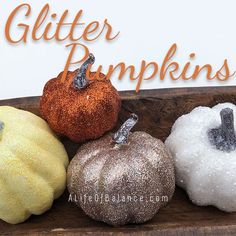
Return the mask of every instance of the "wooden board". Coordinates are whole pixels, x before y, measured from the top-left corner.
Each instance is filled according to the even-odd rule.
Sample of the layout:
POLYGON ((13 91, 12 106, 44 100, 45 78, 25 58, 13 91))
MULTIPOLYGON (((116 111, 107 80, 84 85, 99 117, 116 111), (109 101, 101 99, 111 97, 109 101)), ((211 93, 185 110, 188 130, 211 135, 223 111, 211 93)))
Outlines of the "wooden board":
MULTIPOLYGON (((115 228, 99 222, 94 221, 85 215, 80 209, 76 208, 73 204, 68 202, 68 193, 66 190, 61 198, 55 201, 52 209, 40 216, 33 216, 24 223, 17 225, 10 225, 0 220, 0 235, 12 235, 16 234, 27 235, 41 235, 45 234, 54 235, 111 235, 115 234, 120 235, 169 235, 184 235, 188 236, 195 235, 236 235, 236 213, 231 214, 222 212, 213 207, 199 207, 192 204, 183 190, 177 188, 172 202, 158 213, 151 221, 141 225, 130 225, 115 228)), ((200 105, 207 106, 212 106, 221 102, 229 102, 236 103, 236 87, 218 87, 216 88, 210 88, 168 89, 142 91, 137 94, 133 92, 121 92, 122 100, 122 110, 120 114, 120 123, 126 119, 130 112, 134 112, 139 115, 139 122, 134 130, 143 130, 163 140, 169 135, 171 127, 175 120, 181 115, 190 111, 195 107, 200 105)), ((0 105, 9 105, 34 112, 35 114, 39 114, 38 107, 39 97, 31 97, 0 101, 0 105)), ((69 154, 71 159, 79 146, 64 138, 63 142, 69 154)))

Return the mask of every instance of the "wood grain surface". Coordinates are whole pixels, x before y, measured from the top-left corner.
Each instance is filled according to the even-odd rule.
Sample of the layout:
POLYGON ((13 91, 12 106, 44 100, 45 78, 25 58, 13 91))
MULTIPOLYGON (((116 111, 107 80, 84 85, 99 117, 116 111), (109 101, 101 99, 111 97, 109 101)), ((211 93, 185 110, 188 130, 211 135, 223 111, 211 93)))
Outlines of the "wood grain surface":
MULTIPOLYGON (((231 214, 222 212, 213 207, 199 207, 192 204, 183 190, 177 188, 173 199, 169 205, 161 210, 152 220, 144 224, 138 225, 129 225, 122 227, 111 227, 105 224, 94 221, 88 217, 72 203, 67 202, 69 195, 67 191, 59 199, 55 201, 52 209, 40 216, 33 216, 24 223, 16 225, 10 225, 0 220, 0 235, 52 235, 154 235, 165 235, 169 236, 176 235, 190 236, 197 235, 236 235, 236 213, 231 214)), ((139 115, 139 122, 134 130, 143 130, 164 141, 169 134, 174 121, 181 115, 191 111, 195 106, 212 106, 218 103, 227 102, 236 103, 236 87, 213 87, 209 88, 192 88, 168 89, 141 91, 137 95, 133 92, 121 92, 122 102, 122 109, 120 116, 119 123, 123 122, 132 111, 139 115)), ((27 110, 39 115, 38 107, 39 103, 39 97, 29 97, 0 101, 0 105, 8 105, 27 110)), ((61 138, 64 144, 71 159, 80 145, 71 142, 65 138, 61 138)))

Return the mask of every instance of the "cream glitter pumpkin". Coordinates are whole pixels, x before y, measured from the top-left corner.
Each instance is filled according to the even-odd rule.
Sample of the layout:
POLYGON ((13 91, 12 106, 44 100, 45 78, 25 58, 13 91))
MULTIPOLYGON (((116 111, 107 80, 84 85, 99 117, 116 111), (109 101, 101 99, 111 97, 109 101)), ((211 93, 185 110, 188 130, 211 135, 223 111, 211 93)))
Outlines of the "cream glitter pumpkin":
POLYGON ((63 146, 50 129, 45 121, 31 113, 11 107, 5 106, 0 106, 0 218, 5 221, 12 224, 23 222, 32 214, 38 215, 43 213, 51 207, 53 200, 59 197, 64 192, 66 181, 66 168, 68 164, 68 159, 67 154, 63 146))
POLYGON ((176 181, 179 186, 186 190, 191 200, 196 204, 202 206, 211 205, 215 206, 224 211, 231 212, 236 211, 236 137, 234 128, 236 121, 233 119, 236 115, 236 105, 229 103, 217 104, 214 108, 204 107, 198 107, 189 113, 178 118, 173 127, 170 135, 165 142, 173 157, 175 162, 176 176, 176 181))
POLYGON ((119 131, 112 137, 112 135, 107 135, 98 140, 90 142, 82 146, 71 162, 68 169, 68 188, 70 193, 87 215, 98 221, 102 221, 112 225, 122 225, 130 223, 142 223, 147 221, 154 217, 161 207, 165 206, 171 199, 175 189, 174 168, 172 159, 164 145, 161 141, 144 132, 140 132, 129 133, 130 130, 137 121, 137 116, 133 114, 121 127, 119 131))

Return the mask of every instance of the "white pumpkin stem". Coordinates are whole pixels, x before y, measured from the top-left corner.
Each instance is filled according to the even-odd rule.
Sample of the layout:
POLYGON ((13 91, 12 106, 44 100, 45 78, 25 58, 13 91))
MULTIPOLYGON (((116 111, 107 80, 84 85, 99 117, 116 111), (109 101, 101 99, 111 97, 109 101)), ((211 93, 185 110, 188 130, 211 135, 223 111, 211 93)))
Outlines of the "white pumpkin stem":
POLYGON ((4 123, 0 121, 0 140, 1 140, 4 127, 4 123))
POLYGON ((220 111, 221 120, 221 126, 218 128, 210 130, 208 135, 211 142, 216 148, 220 150, 229 152, 235 150, 236 148, 236 138, 234 126, 234 117, 233 110, 229 108, 225 108, 220 111))
POLYGON ((134 127, 138 120, 138 117, 135 113, 131 114, 129 119, 124 122, 124 123, 116 133, 114 134, 113 139, 117 144, 127 144, 128 140, 128 137, 131 129, 134 127))
POLYGON ((78 71, 78 72, 74 79, 73 78, 73 82, 74 88, 75 88, 79 90, 80 90, 88 86, 89 85, 89 81, 86 77, 86 72, 88 68, 88 66, 94 63, 95 59, 94 55, 91 53, 90 53, 88 58, 82 65, 78 71))

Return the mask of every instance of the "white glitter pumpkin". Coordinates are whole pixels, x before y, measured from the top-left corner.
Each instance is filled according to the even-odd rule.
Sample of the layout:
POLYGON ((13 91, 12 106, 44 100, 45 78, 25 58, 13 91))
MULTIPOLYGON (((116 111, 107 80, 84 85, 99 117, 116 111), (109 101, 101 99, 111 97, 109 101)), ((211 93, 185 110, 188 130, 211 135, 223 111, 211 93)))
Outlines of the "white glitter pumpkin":
POLYGON ((173 127, 170 135, 167 139, 165 143, 167 147, 170 151, 174 159, 176 170, 176 181, 179 186, 186 190, 192 202, 200 206, 213 205, 224 211, 231 212, 236 211, 236 139, 234 127, 236 123, 233 118, 236 114, 236 106, 230 103, 223 103, 212 108, 206 107, 198 107, 188 114, 184 115, 177 119, 173 127))
POLYGON ((121 127, 120 129, 113 137, 109 134, 95 141, 90 142, 82 146, 69 165, 67 176, 69 193, 76 196, 76 202, 84 211, 87 215, 96 220, 105 222, 112 225, 122 225, 130 223, 143 223, 150 219, 164 206, 170 201, 173 195, 175 187, 174 170, 173 161, 163 143, 159 140, 144 132, 139 132, 129 133, 130 130, 137 121, 137 116, 133 114, 121 127))

